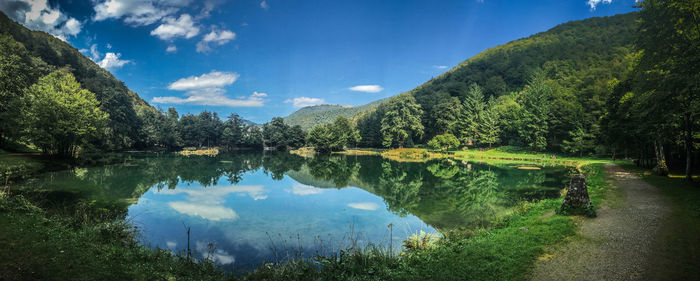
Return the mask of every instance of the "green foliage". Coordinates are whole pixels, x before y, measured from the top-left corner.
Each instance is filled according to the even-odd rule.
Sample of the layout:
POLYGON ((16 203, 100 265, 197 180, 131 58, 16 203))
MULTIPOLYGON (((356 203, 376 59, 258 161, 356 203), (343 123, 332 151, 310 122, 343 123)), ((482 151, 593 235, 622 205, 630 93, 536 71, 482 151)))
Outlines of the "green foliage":
POLYGON ((404 239, 403 245, 407 253, 408 252, 426 250, 434 249, 440 237, 437 234, 427 233, 422 230, 418 233, 414 234, 410 236, 405 240, 404 239))
POLYGON ((570 141, 566 140, 563 141, 562 148, 566 151, 574 154, 578 154, 580 158, 584 153, 589 152, 594 148, 594 142, 593 135, 583 130, 583 128, 577 128, 576 130, 569 132, 571 139, 570 141))
POLYGON ((679 167, 685 163, 686 179, 691 181, 691 174, 696 135, 700 124, 697 117, 700 113, 700 106, 698 81, 700 81, 700 56, 697 51, 700 47, 700 26, 696 23, 700 15, 700 5, 695 1, 669 1, 649 0, 640 2, 639 29, 636 33, 635 46, 638 52, 630 56, 633 63, 625 76, 613 80, 608 83, 610 94, 599 126, 583 126, 593 132, 602 131, 606 136, 601 139, 614 150, 623 151, 626 157, 631 155, 639 159, 637 164, 649 168, 653 166, 655 171, 661 174, 668 174, 668 167, 679 167))
MULTIPOLYGON (((13 46, 9 49, 9 53, 0 53, 0 61, 9 59, 15 61, 17 67, 21 67, 23 71, 13 71, 1 79, 12 79, 14 87, 27 87, 37 82, 39 78, 58 69, 65 69, 72 74, 77 82, 81 84, 83 88, 93 93, 100 105, 100 109, 108 114, 107 124, 104 129, 104 136, 93 143, 99 147, 105 149, 125 149, 139 144, 142 123, 137 114, 142 108, 156 111, 135 93, 130 91, 123 83, 67 43, 47 33, 38 31, 32 31, 11 20, 4 14, 0 13, 0 33, 2 37, 0 45, 13 46)), ((0 124, 8 124, 0 107, 0 124)), ((6 136, 17 140, 16 131, 6 136)), ((13 90, 13 95, 17 95, 17 91, 13 90)))
POLYGON ((450 134, 444 134, 440 135, 437 135, 426 144, 431 148, 437 150, 441 150, 445 151, 451 149, 459 147, 460 143, 458 139, 454 135, 450 134))
POLYGON ((285 123, 283 118, 275 117, 270 122, 263 125, 262 133, 265 146, 274 148, 278 150, 285 150, 289 147, 296 148, 304 146, 306 134, 299 125, 291 126, 285 123))
POLYGON ((391 99, 386 103, 379 106, 383 108, 384 115, 381 119, 381 127, 380 131, 382 136, 382 145, 385 147, 401 147, 412 144, 414 138, 421 139, 424 127, 421 123, 421 117, 423 113, 421 106, 417 104, 415 99, 412 95, 403 94, 391 99))
POLYGON ((582 215, 591 218, 593 218, 597 216, 594 205, 590 203, 583 208, 575 208, 567 204, 563 205, 556 209, 556 213, 560 215, 582 215))
POLYGON ((313 147, 316 152, 327 153, 333 151, 340 151, 349 146, 356 145, 360 139, 359 133, 352 125, 348 119, 341 116, 338 116, 334 122, 330 124, 318 125, 314 127, 308 135, 306 140, 309 145, 313 147))
POLYGON ((26 49, 20 44, 15 41, 9 36, 4 34, 0 34, 0 146, 1 148, 5 139, 18 139, 21 134, 19 128, 21 128, 22 112, 25 105, 23 99, 24 93, 24 89, 29 86, 31 79, 31 72, 27 71, 32 63, 29 59, 26 49))
POLYGON ((553 89, 545 79, 543 72, 536 72, 519 97, 522 109, 518 125, 519 134, 524 144, 535 151, 542 151, 547 149, 547 136, 549 133, 549 121, 551 117, 550 105, 553 94, 553 89))
POLYGON ((90 141, 99 138, 102 127, 109 116, 100 110, 99 105, 93 93, 80 87, 71 74, 58 70, 42 78, 28 90, 28 105, 25 117, 27 135, 34 144, 39 147, 47 154, 69 157, 75 156, 79 148, 88 145, 90 141))
POLYGON ((488 103, 484 111, 482 112, 480 120, 480 135, 479 142, 483 144, 488 144, 490 148, 490 146, 499 142, 500 138, 501 129, 499 125, 499 113, 495 106, 495 101, 494 103, 493 97, 488 103))

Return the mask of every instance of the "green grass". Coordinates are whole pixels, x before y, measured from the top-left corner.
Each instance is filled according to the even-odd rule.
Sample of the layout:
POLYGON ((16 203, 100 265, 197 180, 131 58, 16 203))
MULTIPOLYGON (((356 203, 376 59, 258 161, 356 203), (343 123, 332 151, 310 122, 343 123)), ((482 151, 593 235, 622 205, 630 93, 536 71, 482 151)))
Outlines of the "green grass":
POLYGON ((227 277, 212 264, 204 262, 196 263, 179 256, 174 256, 163 250, 152 250, 139 245, 133 237, 133 233, 128 224, 118 220, 97 222, 85 221, 78 216, 51 216, 19 195, 10 197, 0 194, 0 269, 0 280, 182 280, 221 280, 227 277))
POLYGON ((465 160, 477 160, 482 162, 498 164, 499 163, 531 163, 533 162, 549 164, 556 164, 568 166, 581 167, 593 164, 609 163, 611 159, 603 158, 581 157, 574 157, 563 155, 558 153, 540 152, 530 152, 518 147, 503 146, 503 147, 482 150, 474 149, 454 152, 457 158, 465 160))

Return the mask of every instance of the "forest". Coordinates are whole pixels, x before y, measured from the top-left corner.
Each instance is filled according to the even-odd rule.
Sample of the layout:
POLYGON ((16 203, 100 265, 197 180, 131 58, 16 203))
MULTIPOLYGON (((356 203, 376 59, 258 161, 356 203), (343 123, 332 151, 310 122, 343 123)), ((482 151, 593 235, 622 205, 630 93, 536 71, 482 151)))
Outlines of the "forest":
POLYGON ((409 92, 364 106, 348 109, 360 112, 348 118, 320 110, 327 117, 290 127, 282 118, 276 118, 260 127, 246 124, 235 114, 223 121, 215 112, 181 115, 173 108, 161 112, 147 104, 115 78, 65 43, 42 32, 32 32, 3 16, 0 43, 0 62, 2 97, 0 112, 0 144, 6 147, 13 143, 33 144, 47 154, 74 156, 78 150, 100 150, 151 149, 176 150, 183 147, 266 148, 286 149, 310 145, 322 152, 342 150, 347 147, 408 147, 428 145, 433 148, 491 147, 505 145, 525 147, 532 151, 549 151, 578 155, 602 155, 637 158, 640 165, 652 167, 660 174, 667 173, 669 167, 684 167, 688 178, 697 159, 695 151, 698 104, 698 25, 681 23, 696 21, 697 8, 692 1, 644 1, 639 12, 566 23, 544 32, 487 50, 409 92), (53 126, 45 120, 66 120, 59 126, 53 126), (56 101, 73 98, 71 107, 56 101), (340 116, 334 123, 330 123, 334 116, 340 116))

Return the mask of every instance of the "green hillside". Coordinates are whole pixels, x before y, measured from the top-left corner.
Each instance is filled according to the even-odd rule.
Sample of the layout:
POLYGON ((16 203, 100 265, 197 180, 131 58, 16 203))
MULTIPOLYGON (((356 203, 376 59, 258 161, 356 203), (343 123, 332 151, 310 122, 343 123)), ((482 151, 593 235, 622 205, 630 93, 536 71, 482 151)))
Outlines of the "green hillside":
MULTIPOLYGON (((5 65, 12 64, 16 67, 21 67, 22 74, 6 68, 1 71, 8 73, 9 84, 20 89, 12 89, 8 92, 21 92, 21 88, 34 84, 39 78, 57 69, 66 68, 84 88, 94 93, 100 104, 101 109, 109 114, 107 136, 98 146, 108 149, 122 149, 137 146, 141 136, 140 128, 142 123, 138 111, 155 111, 155 109, 128 88, 110 73, 85 56, 67 43, 47 33, 39 31, 32 31, 8 18, 4 13, 0 12, 0 55, 5 65)), ((1 131, 7 134, 9 127, 1 131)))
POLYGON ((300 125, 303 129, 308 131, 315 125, 331 123, 338 116, 342 116, 347 118, 351 118, 360 112, 363 112, 373 108, 386 101, 388 99, 382 99, 360 106, 353 106, 333 104, 327 104, 304 107, 285 117, 284 116, 285 123, 292 125, 300 125))
MULTIPOLYGON (((465 101, 469 86, 474 83, 480 87, 486 100, 492 97, 498 100, 503 110, 513 112, 510 102, 517 102, 517 93, 523 90, 536 72, 541 73, 558 94, 550 102, 559 119, 551 124, 549 149, 560 149, 561 142, 569 137, 570 129, 583 126, 589 130, 596 130, 609 92, 609 83, 624 78, 634 58, 633 47, 637 12, 609 17, 593 18, 561 24, 547 31, 485 50, 441 75, 408 92, 422 108, 421 122, 425 130, 421 137, 415 136, 414 142, 423 143, 447 129, 440 126, 461 119, 459 112, 444 111, 457 108, 451 104, 451 98, 457 98, 461 104, 465 101)), ((353 107, 338 105, 321 105, 302 108, 286 117, 285 122, 294 125, 301 125, 306 131, 316 125, 329 123, 338 116, 359 120, 364 146, 381 146, 380 122, 384 109, 378 105, 385 104, 394 98, 387 98, 361 106, 353 107)), ((523 144, 514 138, 515 133, 506 129, 501 132, 502 144, 523 144)))
MULTIPOLYGON (((602 139, 599 123, 610 92, 611 83, 624 79, 634 59, 633 43, 635 39, 637 12, 609 17, 593 18, 565 23, 543 32, 483 51, 441 75, 408 92, 415 100, 402 101, 410 103, 415 102, 420 106, 420 120, 422 128, 414 132, 408 132, 408 143, 425 143, 437 134, 452 133, 464 142, 477 141, 485 134, 479 126, 484 123, 482 116, 465 109, 473 108, 476 97, 481 108, 494 108, 492 127, 497 128, 490 142, 480 141, 489 144, 532 145, 527 127, 530 121, 522 118, 533 112, 534 108, 525 108, 539 104, 547 108, 539 118, 544 127, 544 136, 536 136, 539 143, 535 149, 562 150, 562 144, 580 129, 589 138, 602 139), (535 80, 547 93, 545 99, 540 101, 529 100, 523 91, 535 80)), ((362 146, 383 146, 381 127, 388 121, 383 119, 391 104, 399 102, 398 95, 374 110, 358 115, 358 128, 363 138, 362 146)))

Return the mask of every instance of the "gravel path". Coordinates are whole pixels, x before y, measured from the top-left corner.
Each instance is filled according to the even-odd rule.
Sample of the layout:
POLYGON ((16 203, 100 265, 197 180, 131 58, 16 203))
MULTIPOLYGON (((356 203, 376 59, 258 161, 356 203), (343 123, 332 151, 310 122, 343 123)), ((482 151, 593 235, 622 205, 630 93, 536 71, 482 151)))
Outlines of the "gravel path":
POLYGON ((661 232, 665 219, 672 211, 671 202, 656 188, 616 165, 610 164, 605 166, 608 177, 614 179, 619 190, 612 190, 597 212, 599 217, 592 219, 584 219, 578 231, 579 235, 570 242, 557 246, 539 259, 531 276, 531 280, 646 280, 659 278, 658 274, 649 274, 653 270, 658 271, 659 267, 654 265, 655 255, 661 250, 662 240, 661 232))

